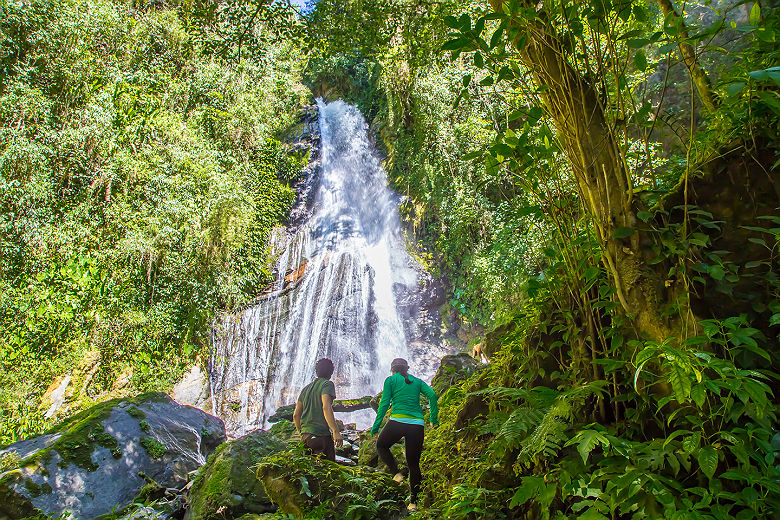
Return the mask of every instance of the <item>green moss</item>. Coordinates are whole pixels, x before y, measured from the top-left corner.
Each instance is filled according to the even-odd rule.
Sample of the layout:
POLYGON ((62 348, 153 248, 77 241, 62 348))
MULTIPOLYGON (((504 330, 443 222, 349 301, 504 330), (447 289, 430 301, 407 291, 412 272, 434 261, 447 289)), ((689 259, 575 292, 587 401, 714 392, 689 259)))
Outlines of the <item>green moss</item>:
POLYGON ((62 460, 58 462, 58 467, 65 468, 71 463, 88 471, 95 471, 98 466, 91 460, 95 445, 110 449, 113 458, 121 458, 122 452, 116 439, 104 430, 102 422, 109 417, 113 409, 124 404, 131 405, 130 410, 138 411, 127 413, 145 416, 144 412, 133 405, 151 402, 170 403, 170 397, 161 392, 149 392, 130 398, 118 398, 106 401, 81 412, 49 429, 46 434, 61 434, 60 438, 48 448, 40 450, 21 462, 26 465, 42 462, 44 466, 51 461, 55 452, 59 454, 62 460))
POLYGON ((281 420, 273 425, 270 429, 269 432, 281 440, 288 443, 292 443, 300 441, 300 438, 294 425, 291 421, 285 420, 281 420))
POLYGON ((144 447, 151 457, 157 459, 161 458, 166 452, 166 447, 161 443, 155 439, 150 437, 142 437, 140 440, 140 444, 144 447))
POLYGON ((109 449, 114 458, 121 458, 121 453, 117 440, 104 430, 103 426, 99 422, 95 424, 89 424, 56 443, 53 447, 63 459, 57 465, 65 469, 68 465, 73 464, 89 471, 94 471, 99 467, 92 460, 91 456, 96 445, 109 449))
POLYGON ((40 496, 44 494, 50 494, 53 490, 51 486, 47 483, 39 484, 29 479, 24 480, 24 486, 32 498, 40 496))
POLYGON ((30 479, 26 479, 24 482, 24 486, 30 495, 30 496, 34 498, 40 496, 42 493, 41 486, 30 479))
POLYGON ((128 414, 133 417, 137 419, 141 419, 142 420, 146 418, 146 414, 143 411, 136 407, 130 407, 127 411, 128 414))
POLYGON ((260 483, 255 476, 254 466, 267 456, 285 449, 285 445, 269 432, 258 431, 220 446, 198 473, 190 490, 190 520, 197 520, 214 517, 220 509, 230 518, 247 513, 261 513, 271 511, 273 508, 260 483))
POLYGON ((291 452, 284 452, 263 460, 258 467, 258 476, 271 499, 278 504, 282 512, 303 518, 315 511, 322 512, 322 518, 334 520, 349 517, 347 511, 356 507, 365 513, 362 518, 384 519, 396 517, 401 511, 408 488, 392 480, 389 474, 358 466, 354 468, 341 466, 318 457, 312 457, 291 452))
POLYGON ((140 421, 139 422, 139 426, 142 431, 146 433, 149 433, 151 429, 147 421, 146 420, 142 420, 140 421))
POLYGON ((0 479, 0 518, 24 518, 31 517, 41 512, 34 507, 28 497, 14 491, 14 488, 26 484, 23 472, 19 470, 15 470, 5 474, 0 479))

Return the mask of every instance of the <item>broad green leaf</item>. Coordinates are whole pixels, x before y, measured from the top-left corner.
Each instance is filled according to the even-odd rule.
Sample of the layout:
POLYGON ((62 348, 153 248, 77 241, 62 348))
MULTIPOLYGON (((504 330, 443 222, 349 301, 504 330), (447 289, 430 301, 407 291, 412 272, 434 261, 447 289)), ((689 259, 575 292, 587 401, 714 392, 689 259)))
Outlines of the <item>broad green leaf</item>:
POLYGON ((509 505, 510 509, 524 504, 529 500, 533 498, 538 494, 540 487, 544 485, 543 479, 539 477, 524 477, 522 480, 522 485, 518 488, 512 497, 509 505))
POLYGON ((692 453, 699 447, 701 439, 701 433, 697 431, 686 437, 683 441, 682 445, 685 452, 689 454, 692 453))
POLYGON ((722 267, 718 265, 714 265, 708 268, 708 272, 710 276, 714 279, 719 281, 723 279, 725 275, 724 271, 722 267))
POLYGON ((755 1, 750 11, 749 19, 752 26, 759 26, 761 14, 759 2, 755 1))
POLYGON ((613 232, 613 238, 617 239, 621 239, 626 238, 632 236, 635 232, 634 228, 626 227, 617 227, 613 232))
POLYGON ((457 19, 453 16, 446 16, 443 21, 447 26, 454 29, 458 29, 460 28, 460 24, 457 19))
POLYGON ((307 478, 305 476, 301 476, 300 478, 301 486, 302 491, 309 497, 313 496, 312 495, 307 478))
POLYGON ((643 51, 639 50, 634 57, 634 63, 637 69, 643 72, 647 69, 648 65, 647 59, 643 51))
POLYGON ((705 446, 700 449, 697 458, 700 466, 704 474, 711 479, 716 471, 718 463, 718 456, 715 450, 710 446, 705 446))
POLYGON ((584 463, 586 463, 590 453, 598 443, 609 446, 609 442, 599 432, 592 430, 584 430, 576 437, 580 440, 577 449, 581 456, 584 463))
POLYGON ((653 214, 649 212, 645 211, 639 211, 636 216, 638 218, 644 222, 646 222, 653 217, 653 214))
POLYGON ((650 40, 642 38, 643 39, 632 39, 628 40, 628 47, 634 49, 638 49, 643 47, 650 43, 650 40))
POLYGON ((493 34, 490 40, 489 47, 492 49, 496 47, 501 43, 503 34, 505 29, 505 22, 502 22, 493 34))
POLYGON ((677 401, 683 403, 688 400, 691 390, 692 381, 685 367, 683 367, 675 363, 671 363, 669 366, 669 381, 671 384, 677 401))
POLYGON ((702 408, 705 402, 706 398, 706 390, 703 384, 700 383, 692 387, 691 392, 691 397, 698 407, 702 408))
POLYGON ((461 50, 468 46, 470 42, 465 38, 455 38, 457 39, 450 40, 446 42, 442 45, 442 51, 448 51, 461 50))

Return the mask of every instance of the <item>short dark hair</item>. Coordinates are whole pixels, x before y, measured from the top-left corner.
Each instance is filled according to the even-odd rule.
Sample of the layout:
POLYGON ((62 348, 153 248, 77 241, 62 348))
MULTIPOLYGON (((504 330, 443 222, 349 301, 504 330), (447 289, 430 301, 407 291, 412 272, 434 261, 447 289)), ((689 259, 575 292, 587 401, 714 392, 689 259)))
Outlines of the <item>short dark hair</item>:
POLYGON ((331 359, 327 358, 322 358, 316 362, 315 369, 316 375, 321 378, 330 379, 334 371, 334 364, 331 359))

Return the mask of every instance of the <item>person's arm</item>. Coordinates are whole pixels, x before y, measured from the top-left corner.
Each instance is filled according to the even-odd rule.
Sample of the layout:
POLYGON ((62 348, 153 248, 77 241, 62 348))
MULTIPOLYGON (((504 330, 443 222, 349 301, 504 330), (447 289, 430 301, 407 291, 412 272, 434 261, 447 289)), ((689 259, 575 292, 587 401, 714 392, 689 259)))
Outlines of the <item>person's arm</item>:
POLYGON ((430 421, 434 426, 438 426, 438 409, 437 396, 435 392, 428 384, 421 380, 422 385, 421 388, 422 393, 426 396, 430 405, 430 421))
POLYGON ((376 418, 371 430, 371 434, 376 434, 379 430, 381 423, 389 408, 392 396, 392 393, 389 376, 384 383, 382 395, 378 409, 376 418))
POLYGON ((293 415, 293 421, 296 429, 299 434, 301 430, 302 406, 302 401, 297 401, 295 409, 293 415))
POLYGON ((333 433, 334 442, 336 447, 341 447, 343 444, 343 439, 336 422, 332 406, 333 396, 328 394, 322 394, 323 414, 328 425, 333 433))

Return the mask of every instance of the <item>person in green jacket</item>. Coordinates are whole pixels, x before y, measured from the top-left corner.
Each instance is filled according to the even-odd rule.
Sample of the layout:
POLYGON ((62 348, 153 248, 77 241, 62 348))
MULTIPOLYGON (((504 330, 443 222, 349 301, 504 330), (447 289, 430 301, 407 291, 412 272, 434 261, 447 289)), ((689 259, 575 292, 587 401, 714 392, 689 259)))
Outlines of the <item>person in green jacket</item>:
POLYGON ((427 383, 408 374, 409 365, 405 359, 395 358, 391 364, 392 375, 385 380, 381 399, 371 433, 376 435, 388 409, 392 405, 390 419, 382 430, 377 440, 377 449, 379 457, 395 475, 394 480, 403 481, 403 475, 398 472, 398 464, 390 450, 391 446, 405 438, 405 452, 408 469, 411 494, 409 510, 415 510, 421 481, 421 472, 419 464, 423 446, 424 434, 424 415, 420 405, 420 394, 425 395, 430 403, 430 421, 434 427, 438 427, 438 409, 436 393, 427 383))

